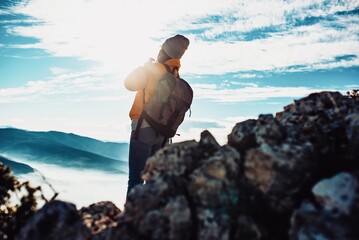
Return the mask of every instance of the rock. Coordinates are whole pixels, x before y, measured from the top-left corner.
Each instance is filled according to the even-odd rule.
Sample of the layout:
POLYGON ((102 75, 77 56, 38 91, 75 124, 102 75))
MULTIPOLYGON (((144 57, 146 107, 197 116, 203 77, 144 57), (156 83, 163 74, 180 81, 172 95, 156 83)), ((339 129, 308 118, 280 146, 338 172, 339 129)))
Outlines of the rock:
POLYGON ((129 195, 129 199, 126 204, 125 210, 119 219, 117 227, 110 228, 94 237, 93 239, 179 239, 189 239, 192 233, 191 228, 192 228, 191 213, 186 197, 182 195, 176 196, 171 196, 173 193, 168 192, 168 186, 164 183, 157 183, 151 182, 144 185, 136 186, 129 195))
POLYGON ((265 236, 264 230, 256 223, 253 220, 250 216, 242 215, 240 215, 236 223, 237 227, 235 231, 234 235, 232 239, 236 239, 255 240, 264 239, 268 236, 265 236))
POLYGON ((180 144, 176 143, 165 147, 159 151, 152 157, 148 159, 142 178, 146 181, 146 185, 139 185, 133 188, 128 195, 124 211, 119 220, 117 226, 109 229, 99 234, 93 239, 142 239, 146 238, 153 239, 190 239, 194 231, 191 231, 193 214, 188 200, 189 195, 187 191, 188 179, 189 173, 194 170, 201 160, 207 154, 200 149, 214 149, 219 146, 210 135, 203 134, 206 140, 201 143, 190 141, 184 142, 180 144))
POLYGON ((153 156, 147 160, 147 163, 142 177, 145 181, 149 181, 154 178, 163 177, 177 177, 186 175, 187 171, 192 171, 195 167, 196 162, 195 161, 197 157, 195 159, 194 155, 200 155, 199 147, 199 143, 192 141, 188 141, 181 143, 177 143, 167 146, 160 150, 153 156))
POLYGON ((357 228, 357 224, 359 220, 358 213, 359 213, 358 208, 354 211, 353 211, 349 217, 337 217, 327 212, 322 210, 311 203, 307 202, 303 202, 303 203, 299 209, 295 211, 291 219, 291 227, 289 231, 289 239, 293 240, 312 239, 330 239, 339 240, 344 239, 353 240, 359 238, 359 232, 357 228))
POLYGON ((22 228, 20 234, 14 239, 19 240, 37 240, 42 239, 61 240, 66 239, 81 240, 85 240, 89 238, 91 234, 88 228, 82 224, 82 220, 76 209, 75 205, 69 203, 58 201, 51 201, 43 206, 35 215, 30 218, 26 225, 22 228))
POLYGON ((230 146, 226 145, 221 148, 211 157, 205 161, 189 176, 190 180, 188 187, 190 201, 194 205, 192 209, 197 226, 197 239, 229 239, 231 227, 231 220, 229 216, 237 206, 239 199, 238 182, 239 170, 239 153, 230 146))
POLYGON ((228 136, 228 144, 232 146, 237 149, 237 150, 243 154, 246 150, 254 147, 257 146, 254 129, 256 125, 256 120, 252 119, 250 119, 236 124, 232 131, 228 136))
POLYGON ((345 215, 349 215, 351 211, 354 204, 355 200, 359 198, 358 189, 358 183, 357 179, 348 173, 340 173, 330 179, 325 179, 317 183, 313 188, 313 193, 318 203, 327 211, 334 215, 341 214, 345 215))
POLYGON ((292 104, 286 107, 284 111, 276 114, 276 118, 281 125, 286 129, 288 141, 300 143, 309 141, 315 149, 315 153, 317 157, 322 176, 318 177, 326 177, 334 174, 335 172, 347 170, 355 162, 352 158, 354 149, 353 145, 357 144, 359 136, 354 133, 357 129, 358 121, 356 116, 359 114, 359 105, 357 101, 343 96, 337 92, 322 92, 311 94, 305 98, 296 101, 292 104), (354 135, 349 134, 353 132, 354 135))
POLYGON ((355 173, 353 174, 342 172, 329 179, 324 179, 317 183, 312 189, 315 199, 311 202, 305 201, 299 209, 294 212, 291 220, 290 239, 358 239, 359 235, 359 229, 357 228, 359 220, 359 199, 358 178, 359 174, 355 173))
POLYGON ((8 234, 6 234, 2 231, 0 229, 0 240, 5 240, 9 239, 7 235, 8 234))
POLYGON ((79 210, 79 214, 81 215, 83 222, 90 230, 91 228, 91 233, 94 235, 110 227, 117 226, 117 221, 122 211, 116 207, 112 202, 105 201, 103 202, 96 203, 86 207, 84 207, 79 210))
POLYGON ((288 143, 284 143, 273 148, 263 143, 259 148, 249 150, 246 155, 246 160, 244 164, 245 170, 245 175, 249 183, 252 184, 262 192, 268 200, 265 200, 280 212, 289 211, 294 207, 299 199, 297 199, 302 190, 302 187, 307 185, 312 181, 314 172, 317 169, 313 157, 313 150, 312 145, 308 143, 301 145, 296 145, 288 143))
POLYGON ((354 165, 358 166, 359 162, 357 161, 356 156, 359 156, 359 113, 354 113, 349 115, 345 118, 346 128, 346 133, 348 148, 348 156, 345 157, 350 160, 350 164, 348 165, 354 165))
POLYGON ((281 143, 285 138, 285 133, 284 129, 279 123, 271 114, 266 114, 268 115, 260 115, 258 118, 256 125, 254 129, 256 141, 259 144, 266 144, 272 146, 274 146, 281 143))
POLYGON ((188 191, 191 198, 194 202, 196 206, 203 207, 218 207, 229 206, 238 203, 238 188, 237 184, 239 173, 239 153, 229 146, 226 145, 221 148, 211 157, 202 164, 189 176, 190 180, 188 186, 188 191))

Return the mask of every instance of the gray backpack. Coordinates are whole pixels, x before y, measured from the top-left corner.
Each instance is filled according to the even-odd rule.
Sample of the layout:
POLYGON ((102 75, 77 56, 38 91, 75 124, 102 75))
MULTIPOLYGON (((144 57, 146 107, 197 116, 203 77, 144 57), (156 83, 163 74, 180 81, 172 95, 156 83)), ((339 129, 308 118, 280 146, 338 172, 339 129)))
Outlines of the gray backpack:
POLYGON ((191 87, 184 79, 175 77, 171 71, 168 65, 164 64, 167 70, 167 71, 160 79, 156 87, 153 95, 149 102, 145 104, 145 94, 143 94, 143 98, 144 106, 137 125, 135 137, 136 136, 144 118, 149 124, 158 134, 162 135, 166 138, 170 138, 174 136, 178 128, 183 121, 186 113, 190 108, 193 98, 193 91, 191 87))

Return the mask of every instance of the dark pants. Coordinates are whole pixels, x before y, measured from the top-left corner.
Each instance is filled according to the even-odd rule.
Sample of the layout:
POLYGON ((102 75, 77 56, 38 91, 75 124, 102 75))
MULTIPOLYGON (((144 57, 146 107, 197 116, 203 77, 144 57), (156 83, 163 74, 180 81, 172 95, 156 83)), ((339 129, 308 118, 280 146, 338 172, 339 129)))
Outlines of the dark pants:
POLYGON ((139 184, 143 184, 143 180, 141 178, 141 173, 144 169, 147 159, 152 156, 155 152, 161 148, 165 137, 156 134, 154 130, 150 127, 148 127, 139 129, 138 139, 134 139, 134 131, 132 131, 130 140, 129 151, 129 175, 127 195, 133 187, 139 184))

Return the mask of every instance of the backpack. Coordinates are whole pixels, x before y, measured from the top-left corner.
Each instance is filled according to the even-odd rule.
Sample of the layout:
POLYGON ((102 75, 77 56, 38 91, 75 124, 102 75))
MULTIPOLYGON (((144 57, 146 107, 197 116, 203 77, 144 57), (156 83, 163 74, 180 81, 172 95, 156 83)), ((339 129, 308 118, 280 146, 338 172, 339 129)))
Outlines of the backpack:
POLYGON ((145 94, 143 94, 143 100, 144 106, 136 128, 137 135, 141 124, 144 118, 149 124, 158 134, 162 135, 166 138, 170 138, 174 136, 178 128, 183 121, 186 113, 190 108, 193 98, 193 91, 191 87, 184 79, 175 77, 171 71, 168 65, 164 64, 167 70, 167 71, 160 79, 156 87, 153 95, 148 103, 145 103, 145 94))

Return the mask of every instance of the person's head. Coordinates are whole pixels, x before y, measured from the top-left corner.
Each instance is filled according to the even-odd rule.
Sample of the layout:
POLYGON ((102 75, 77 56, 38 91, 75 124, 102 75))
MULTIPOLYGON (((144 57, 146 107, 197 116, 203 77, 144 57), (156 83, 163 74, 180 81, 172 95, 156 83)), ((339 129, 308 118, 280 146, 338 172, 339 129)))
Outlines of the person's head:
POLYGON ((172 58, 176 59, 180 59, 183 55, 188 47, 190 42, 187 38, 182 35, 178 34, 168 39, 163 43, 161 48, 158 54, 157 60, 162 63, 172 58))

